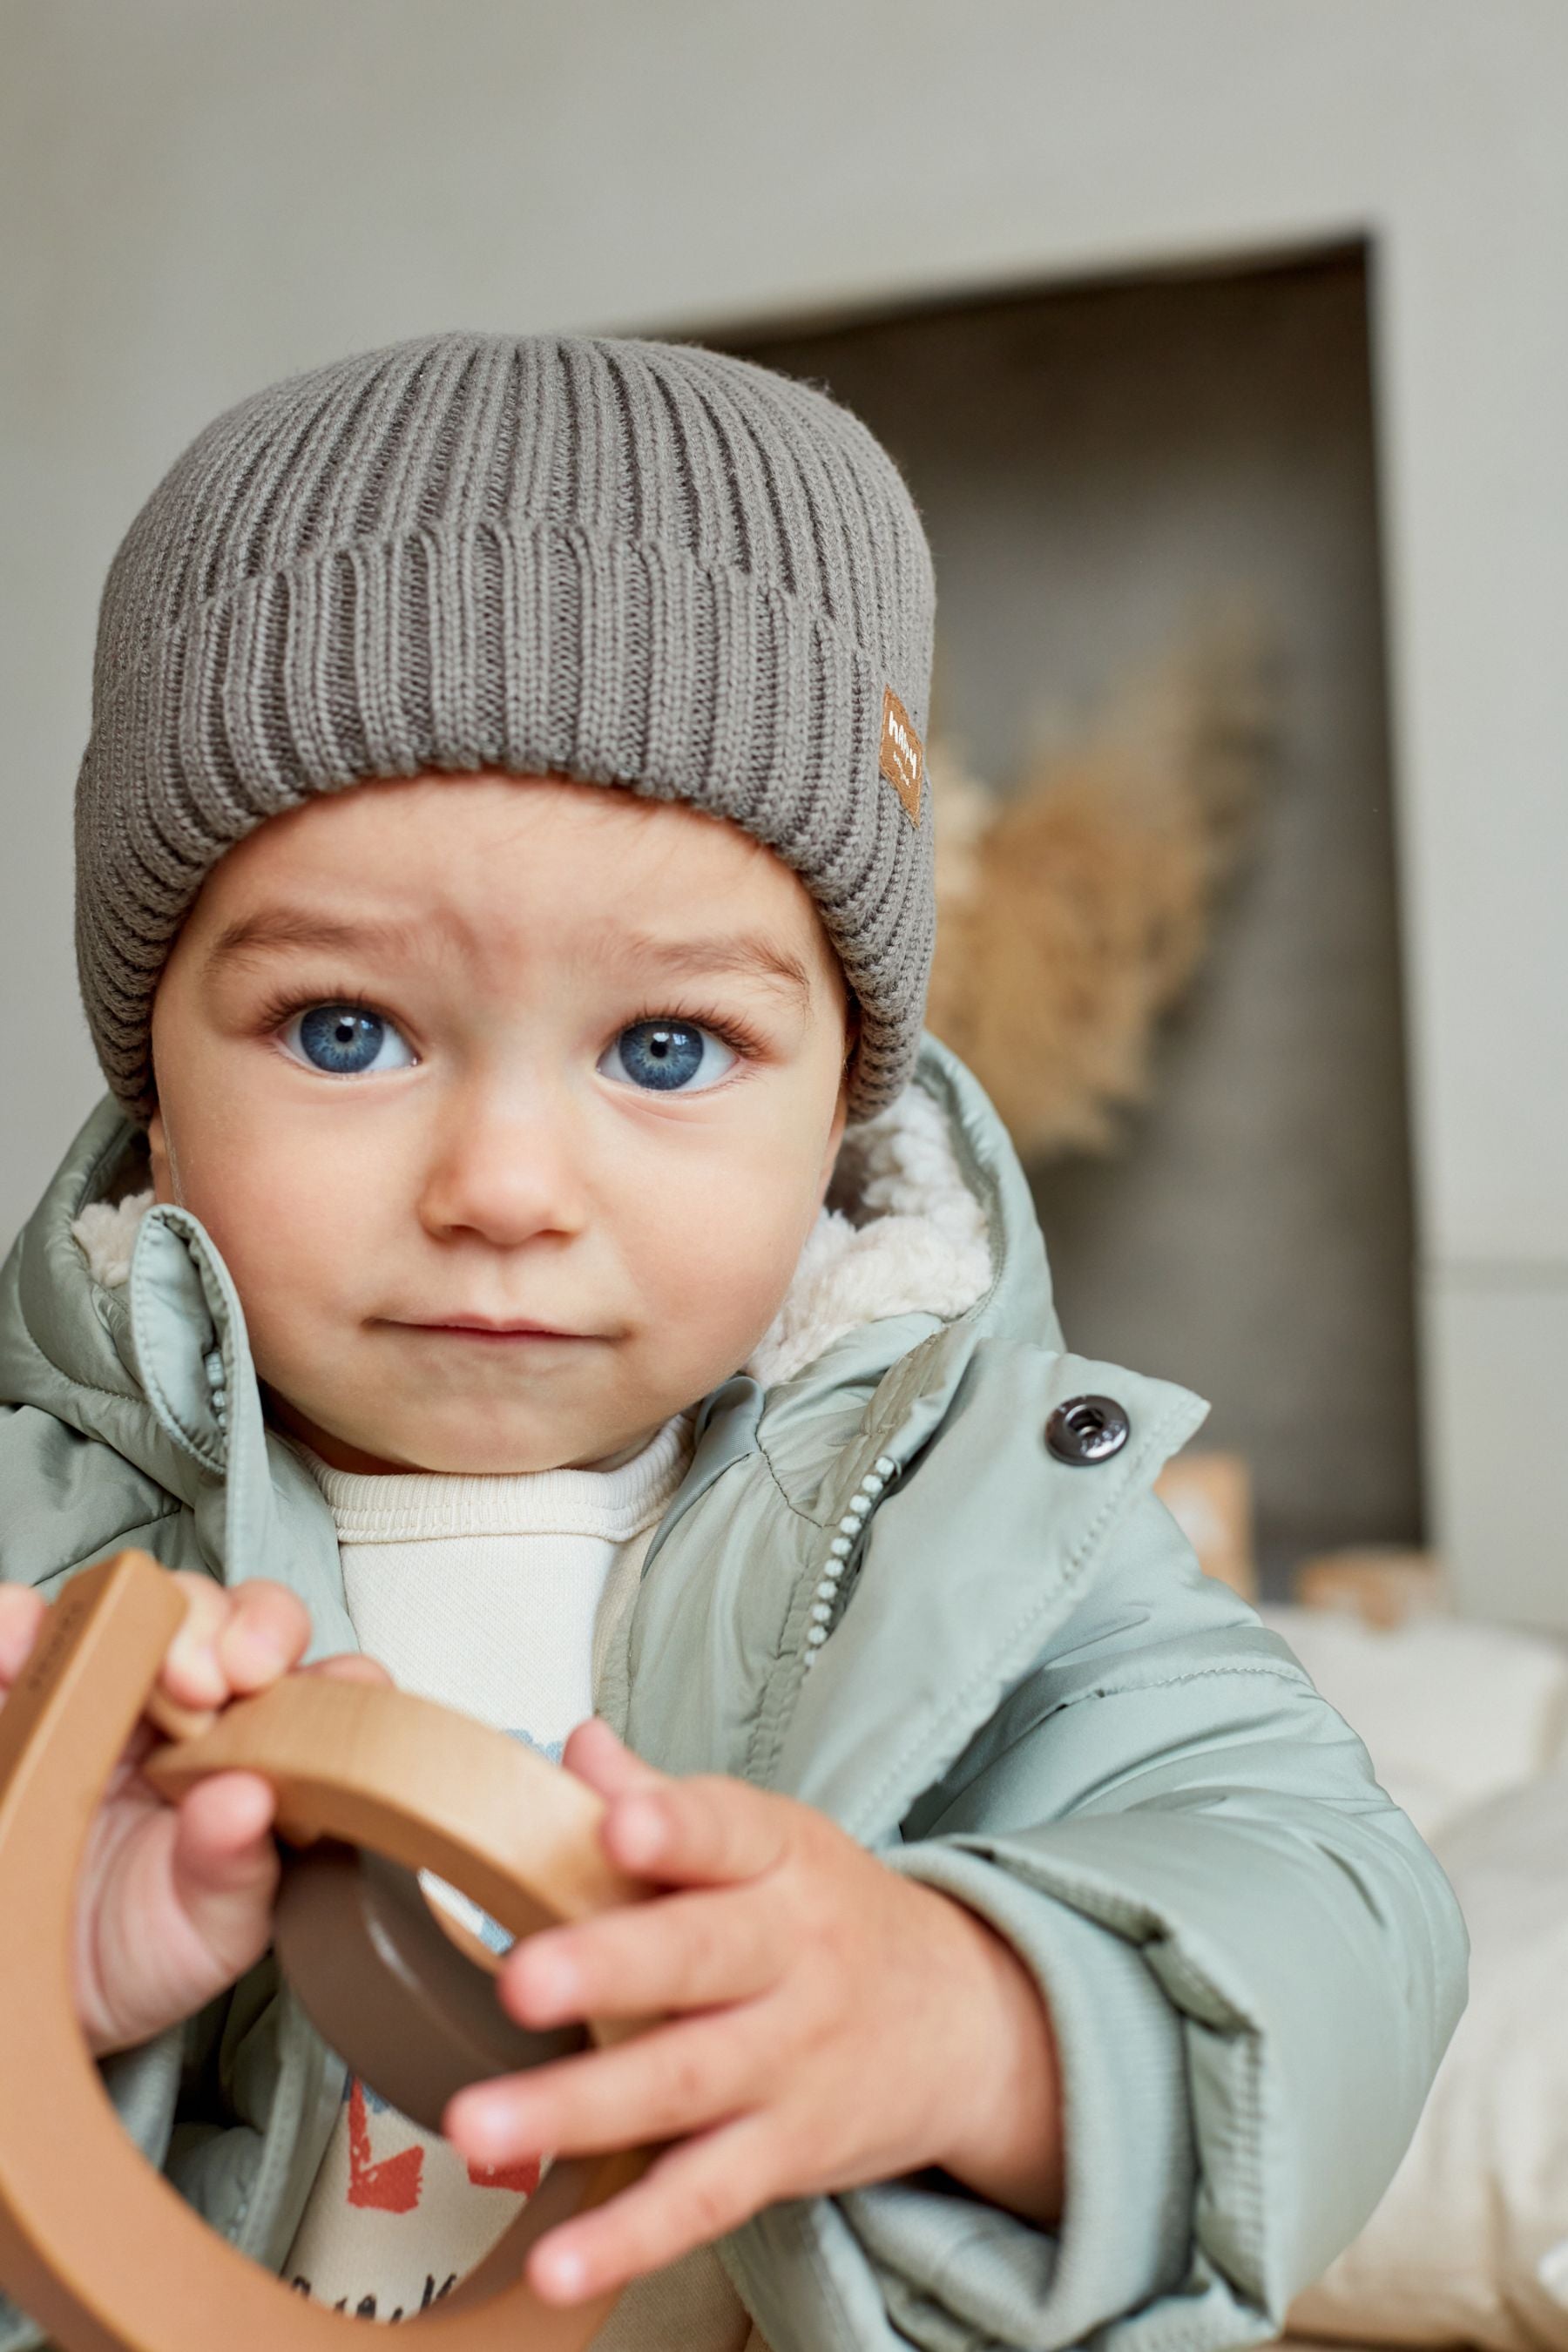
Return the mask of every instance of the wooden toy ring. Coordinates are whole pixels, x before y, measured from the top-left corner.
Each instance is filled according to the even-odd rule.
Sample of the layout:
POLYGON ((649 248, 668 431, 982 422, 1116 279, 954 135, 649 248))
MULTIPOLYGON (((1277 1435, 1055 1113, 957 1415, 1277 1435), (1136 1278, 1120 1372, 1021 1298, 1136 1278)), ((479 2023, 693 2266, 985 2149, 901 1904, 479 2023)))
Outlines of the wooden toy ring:
POLYGON ((364 1848, 324 1838, 302 1853, 287 1847, 273 1916, 273 1948, 281 1968, 317 2031, 359 2077, 426 2130, 437 2134, 447 2101, 464 2085, 575 2053, 589 2042, 585 2028, 536 2033, 513 2022, 499 2004, 494 1983, 499 1958, 453 1920, 437 1918, 415 1874, 364 1848))
MULTIPOLYGON (((123 1745, 143 1712, 176 1736, 144 1759, 143 1774, 171 1799, 212 1770, 255 1769, 275 1787, 279 1836, 310 1852, 286 1865, 279 1951, 300 1998, 342 2057, 370 2053, 372 2086, 432 2129, 457 2085, 566 2045, 510 2026, 493 1995, 494 1955, 430 1909, 413 1873, 427 1867, 468 1895, 515 1937, 640 1897, 648 1890, 613 1871, 595 1835, 603 1801, 584 1785, 488 1726, 391 1687, 312 1675, 289 1676, 209 1718, 186 1717, 155 1696, 156 1675, 187 1605, 174 1579, 144 1553, 130 1549, 68 1580, 0 1713, 0 2285, 71 2352, 206 2352, 220 2336, 226 2352, 342 2352, 361 2320, 305 2299, 223 2239, 142 2157, 120 2123, 76 2019, 71 1982, 77 1881, 91 1825, 123 1745)), ((638 2176, 650 2150, 558 2162, 492 2249, 458 2285, 409 2323, 457 2352, 528 2342, 531 2352, 576 2352, 602 2325, 614 2294, 565 2309, 541 2303, 521 2275, 529 2249, 550 2226, 605 2200, 638 2176)), ((588 2028, 602 2043, 643 2029, 618 2021, 588 2028)))

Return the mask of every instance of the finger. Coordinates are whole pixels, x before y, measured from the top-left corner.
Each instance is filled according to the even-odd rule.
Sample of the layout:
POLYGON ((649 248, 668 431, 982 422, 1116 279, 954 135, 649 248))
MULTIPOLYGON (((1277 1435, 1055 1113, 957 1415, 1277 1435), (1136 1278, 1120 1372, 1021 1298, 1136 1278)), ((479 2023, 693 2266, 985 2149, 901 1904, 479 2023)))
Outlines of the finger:
POLYGON ((310 1622, 308 1610, 296 1593, 275 1580, 246 1580, 229 1591, 230 1611, 217 1635, 217 1659, 233 1692, 242 1694, 266 1687, 297 1664, 310 1641, 310 1622))
POLYGON ((174 1571, 186 1601, 186 1614, 163 1661, 161 1680, 171 1696, 185 1705, 202 1707, 220 1706, 236 1694, 247 1694, 267 1686, 297 1664, 310 1639, 310 1614, 297 1594, 273 1579, 249 1579, 229 1590, 198 1571, 174 1571))
POLYGON ((455 2095, 445 2110, 441 2128, 468 2157, 489 2164, 546 2153, 578 2155, 645 2145, 687 2134, 737 2112, 755 2096, 765 2057, 762 2030, 742 2011, 731 2009, 665 2024, 630 2041, 465 2089, 455 2095))
POLYGON ((777 2198, 798 2192, 779 2172, 774 2134, 764 2116, 747 2115, 712 2128, 662 2154, 638 2182, 605 2204, 545 2233, 529 2257, 526 2273, 530 2285, 548 2304, 573 2304, 613 2290, 728 2233, 777 2198))
POLYGON ((611 1800, 600 1836, 606 1853, 625 1872, 670 1885, 715 1885, 759 1875, 782 1860, 787 1843, 788 1810, 771 1795, 726 1776, 703 1776, 684 1780, 662 1780, 656 1789, 640 1789, 611 1800))
POLYGON ((332 1654, 311 1662, 299 1670, 302 1673, 321 1675, 330 1678, 388 1685, 393 1684, 393 1676, 380 1662, 363 1653, 346 1652, 332 1654))
POLYGON ((608 1912, 572 1927, 545 1930, 519 1941, 499 1972, 498 1993, 516 2021, 538 2030, 576 2020, 643 2018, 702 2009, 754 1997, 778 1981, 784 1948, 778 1916, 750 1886, 679 1893, 608 1912))
POLYGON ((229 1614, 230 1601, 226 1591, 211 1577, 193 1570, 172 1572, 186 1601, 185 1615, 170 1643, 160 1672, 160 1681, 171 1696, 186 1706, 209 1707, 222 1706, 230 1695, 227 1680, 217 1656, 217 1638, 229 1614))
POLYGON ((270 1784, 256 1773, 231 1771, 206 1777, 178 1806, 170 1871, 175 1896, 200 1944, 229 1971, 247 1967, 266 1947, 269 1914, 281 1866, 270 1830, 275 1801, 270 1784))
POLYGON ((264 1851, 271 1852, 270 1827, 277 1808, 274 1789, 263 1776, 250 1771, 230 1770, 206 1775, 192 1788, 178 1804, 174 1858, 177 1876, 213 1894, 254 1883, 257 1864, 264 1851))
POLYGON ((42 1595, 30 1586, 0 1584, 0 1686, 10 1687, 31 1654, 48 1606, 42 1595))
POLYGON ((567 1738, 562 1759, 566 1768, 605 1797, 612 1797, 639 1787, 663 1786, 667 1777, 635 1755, 601 1717, 590 1717, 575 1727, 567 1738))

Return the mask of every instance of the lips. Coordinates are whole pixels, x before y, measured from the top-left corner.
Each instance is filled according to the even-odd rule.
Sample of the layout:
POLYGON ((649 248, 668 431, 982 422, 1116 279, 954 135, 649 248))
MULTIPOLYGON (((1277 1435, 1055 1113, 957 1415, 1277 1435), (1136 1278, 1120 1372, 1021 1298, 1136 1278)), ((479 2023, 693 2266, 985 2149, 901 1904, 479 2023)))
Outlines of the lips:
POLYGON ((435 1318, 397 1318, 400 1328, 421 1331, 453 1334, 471 1339, 582 1339, 595 1336, 529 1321, 504 1321, 472 1316, 451 1315, 435 1318))

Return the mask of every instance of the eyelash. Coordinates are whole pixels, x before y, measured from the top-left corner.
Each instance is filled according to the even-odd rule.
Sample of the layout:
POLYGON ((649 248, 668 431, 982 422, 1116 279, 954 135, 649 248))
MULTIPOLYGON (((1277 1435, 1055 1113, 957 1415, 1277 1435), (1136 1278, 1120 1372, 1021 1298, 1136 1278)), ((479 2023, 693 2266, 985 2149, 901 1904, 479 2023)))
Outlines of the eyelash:
MULTIPOLYGON (((708 1030, 747 1062, 761 1058, 766 1050, 762 1035, 738 1017, 695 1005, 679 1006, 668 1002, 648 1004, 618 1026, 616 1035, 642 1023, 664 1020, 687 1023, 708 1030)), ((264 1003, 259 1021, 269 1034, 279 1034, 296 1015, 316 1005, 340 1003, 354 1006, 394 1026, 402 1027, 395 1016, 370 998, 352 988, 279 992, 264 1003)))
POLYGON ((747 1062, 761 1058, 766 1050, 762 1035, 735 1015, 721 1014, 710 1008, 667 1003, 650 1004, 619 1025, 616 1035, 644 1022, 668 1021, 687 1024, 707 1029, 747 1062))
POLYGON ((342 1004, 362 1010, 395 1027, 402 1025, 390 1012, 360 992, 351 988, 294 992, 282 991, 264 1002, 258 1015, 258 1025, 276 1037, 296 1015, 316 1006, 342 1004))

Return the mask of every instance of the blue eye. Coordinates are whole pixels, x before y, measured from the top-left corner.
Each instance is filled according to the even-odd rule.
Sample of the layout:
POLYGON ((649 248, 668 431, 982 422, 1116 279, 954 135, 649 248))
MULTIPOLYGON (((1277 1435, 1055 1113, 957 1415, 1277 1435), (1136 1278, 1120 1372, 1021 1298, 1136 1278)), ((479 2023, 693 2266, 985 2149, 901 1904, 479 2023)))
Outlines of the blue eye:
POLYGON ((636 1022, 621 1031, 599 1066, 605 1075, 625 1076, 647 1091, 702 1090, 728 1074, 739 1057, 715 1033, 693 1022, 671 1018, 656 1018, 636 1022), (725 1056, 715 1067, 715 1056, 725 1056))
POLYGON ((286 1049, 316 1070, 336 1076, 358 1076, 413 1066, 416 1056, 399 1031, 388 1021, 360 1005, 339 1003, 310 1006, 293 1016, 281 1033, 286 1049))

